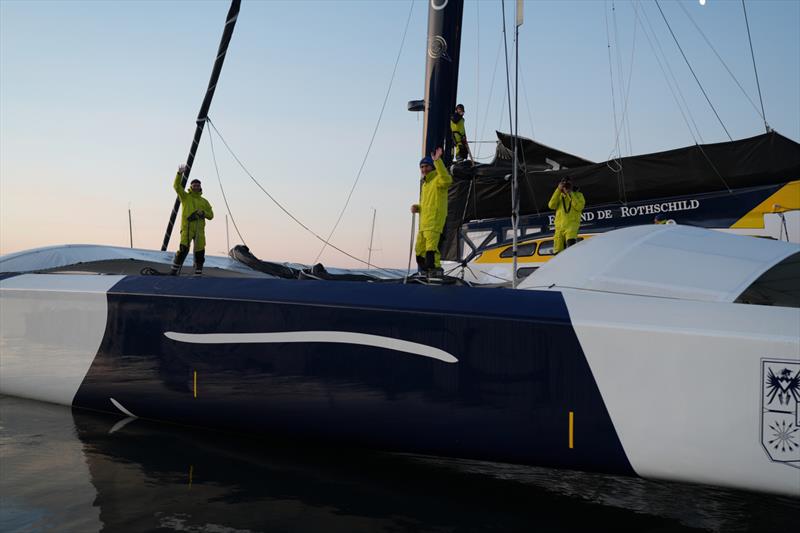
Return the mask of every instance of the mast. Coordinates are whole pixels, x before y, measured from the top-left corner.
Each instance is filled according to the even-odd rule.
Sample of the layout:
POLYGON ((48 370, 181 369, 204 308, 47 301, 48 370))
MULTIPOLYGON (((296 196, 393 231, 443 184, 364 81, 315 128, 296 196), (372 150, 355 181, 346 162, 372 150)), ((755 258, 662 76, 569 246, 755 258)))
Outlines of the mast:
POLYGON ((437 147, 444 147, 443 157, 448 166, 452 159, 452 138, 450 134, 449 119, 456 105, 463 8, 464 0, 429 0, 428 31, 426 58, 425 96, 424 101, 413 101, 408 104, 409 111, 424 111, 424 120, 422 150, 423 156, 428 155, 437 147))
MULTIPOLYGON (((189 177, 195 156, 201 137, 226 54, 240 9, 241 0, 232 0, 226 19, 223 33, 205 96, 196 120, 196 129, 186 162, 187 170, 182 176, 180 187, 184 187, 189 177)), ((164 237, 161 249, 163 252, 167 249, 180 204, 180 199, 176 197, 164 237)))
POLYGON ((523 0, 517 0, 516 7, 515 30, 515 77, 514 130, 512 133, 514 141, 513 154, 512 189, 512 230, 513 234, 512 241, 512 288, 516 289, 517 285, 518 251, 519 211, 518 178, 518 150, 519 146, 518 123, 519 53, 519 28, 523 23, 523 0))

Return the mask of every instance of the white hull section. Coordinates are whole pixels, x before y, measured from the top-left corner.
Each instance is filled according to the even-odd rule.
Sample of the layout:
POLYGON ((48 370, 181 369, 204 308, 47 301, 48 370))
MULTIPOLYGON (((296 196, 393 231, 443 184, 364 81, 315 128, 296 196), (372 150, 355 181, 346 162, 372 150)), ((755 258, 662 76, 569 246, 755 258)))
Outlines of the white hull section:
POLYGON ((105 332, 108 312, 106 292, 123 276, 35 275, 16 276, 0 281, 0 332, 0 393, 71 406, 74 397, 96 356, 105 332))
POLYGON ((787 462, 775 462, 769 456, 762 438, 762 396, 766 393, 761 366, 765 359, 785 360, 787 366, 800 363, 800 310, 790 308, 667 300, 655 305, 652 298, 563 290, 564 295, 575 330, 631 465, 643 477, 696 482, 774 492, 800 497, 800 447, 779 457, 787 462))

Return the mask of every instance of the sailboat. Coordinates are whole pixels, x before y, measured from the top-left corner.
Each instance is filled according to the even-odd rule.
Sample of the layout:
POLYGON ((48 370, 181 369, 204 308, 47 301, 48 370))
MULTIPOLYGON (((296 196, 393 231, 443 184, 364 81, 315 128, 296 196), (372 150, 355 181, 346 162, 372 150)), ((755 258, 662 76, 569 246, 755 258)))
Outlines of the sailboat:
MULTIPOLYGON (((517 289, 358 281, 299 281, 268 274, 231 259, 217 262, 203 279, 137 274, 142 263, 162 261, 167 252, 138 251, 133 261, 110 247, 38 250, 0 257, 0 393, 115 414, 127 424, 115 433, 121 438, 137 417, 232 431, 248 435, 281 435, 312 443, 335 443, 391 450, 695 482, 800 497, 800 450, 796 428, 800 422, 800 290, 797 286, 800 248, 794 244, 726 234, 680 225, 624 227, 571 248, 527 278, 517 289)), ((454 101, 462 1, 430 2, 424 151, 449 137, 445 121, 454 101)), ((222 42, 227 46, 239 9, 239 0, 232 1, 222 42)), ((205 102, 197 123, 200 131, 208 108, 205 102)))

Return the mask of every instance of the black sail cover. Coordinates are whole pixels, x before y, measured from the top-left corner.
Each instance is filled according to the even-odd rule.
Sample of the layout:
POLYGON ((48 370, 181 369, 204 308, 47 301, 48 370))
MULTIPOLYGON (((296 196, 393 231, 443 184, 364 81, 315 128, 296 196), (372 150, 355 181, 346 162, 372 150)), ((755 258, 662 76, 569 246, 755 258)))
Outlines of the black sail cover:
MULTIPOLYGON (((736 141, 692 146, 668 151, 622 158, 606 162, 592 164, 585 160, 544 146, 528 139, 520 138, 521 150, 519 180, 520 216, 543 214, 550 211, 547 204, 553 191, 561 179, 569 177, 585 196, 587 207, 713 192, 763 185, 784 183, 800 179, 800 144, 775 132, 736 141), (552 161, 561 165, 562 170, 545 170, 552 167, 552 161)), ((458 164, 453 169, 454 182, 449 191, 448 215, 443 238, 442 257, 449 260, 458 260, 457 238, 460 226, 468 221, 510 217, 511 205, 511 184, 513 137, 498 132, 499 141, 494 161, 488 164, 458 164)))

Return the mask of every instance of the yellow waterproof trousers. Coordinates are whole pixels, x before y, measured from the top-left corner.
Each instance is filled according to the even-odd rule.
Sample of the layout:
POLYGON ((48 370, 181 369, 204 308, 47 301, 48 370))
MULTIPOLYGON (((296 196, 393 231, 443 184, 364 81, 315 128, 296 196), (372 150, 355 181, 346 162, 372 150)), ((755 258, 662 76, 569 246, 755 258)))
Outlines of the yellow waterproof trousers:
POLYGON ((419 231, 418 234, 415 246, 415 255, 424 257, 428 251, 435 252, 435 268, 441 268, 440 257, 440 253, 438 249, 438 246, 441 234, 440 232, 426 231, 419 231))

